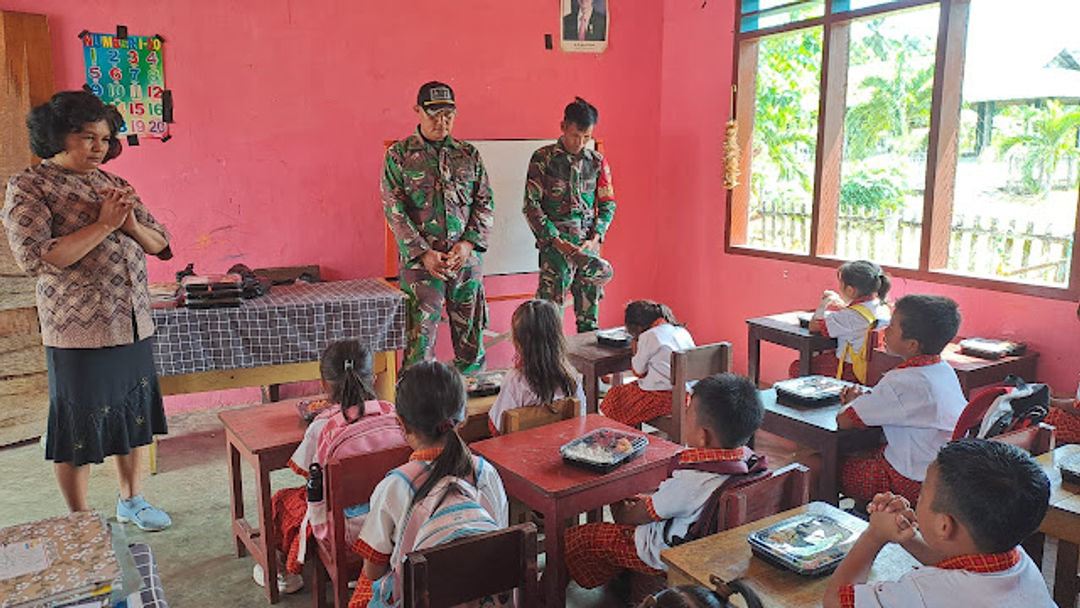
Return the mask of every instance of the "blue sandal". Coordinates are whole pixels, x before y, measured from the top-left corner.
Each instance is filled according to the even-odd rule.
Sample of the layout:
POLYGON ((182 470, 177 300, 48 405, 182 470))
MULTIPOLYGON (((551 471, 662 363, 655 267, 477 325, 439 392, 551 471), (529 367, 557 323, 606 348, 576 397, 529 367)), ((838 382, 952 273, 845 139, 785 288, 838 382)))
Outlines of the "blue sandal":
POLYGON ((117 520, 122 523, 133 522, 143 531, 159 531, 169 528, 172 523, 170 516, 165 512, 147 502, 141 494, 130 499, 123 499, 118 497, 117 512, 117 520))

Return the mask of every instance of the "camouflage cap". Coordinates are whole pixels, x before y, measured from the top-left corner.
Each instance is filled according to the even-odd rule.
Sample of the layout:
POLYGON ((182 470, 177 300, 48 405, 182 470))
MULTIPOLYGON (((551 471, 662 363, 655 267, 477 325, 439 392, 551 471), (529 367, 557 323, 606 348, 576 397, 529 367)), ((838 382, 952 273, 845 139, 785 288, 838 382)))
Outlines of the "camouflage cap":
POLYGON ((447 108, 456 108, 453 90, 450 86, 444 83, 436 81, 432 81, 422 85, 418 92, 417 103, 421 108, 431 111, 435 111, 447 108))

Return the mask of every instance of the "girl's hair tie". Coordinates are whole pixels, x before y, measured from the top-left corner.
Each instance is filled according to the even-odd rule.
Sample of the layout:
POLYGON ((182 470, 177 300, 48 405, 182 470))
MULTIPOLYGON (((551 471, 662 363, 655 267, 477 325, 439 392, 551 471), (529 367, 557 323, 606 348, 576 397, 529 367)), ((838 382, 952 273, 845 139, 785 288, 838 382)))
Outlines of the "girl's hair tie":
POLYGON ((447 418, 438 424, 437 430, 440 435, 445 434, 449 432, 453 429, 455 425, 455 421, 451 418, 447 418))
POLYGON ((352 360, 346 359, 344 362, 344 370, 349 370, 354 368, 354 363, 352 360))

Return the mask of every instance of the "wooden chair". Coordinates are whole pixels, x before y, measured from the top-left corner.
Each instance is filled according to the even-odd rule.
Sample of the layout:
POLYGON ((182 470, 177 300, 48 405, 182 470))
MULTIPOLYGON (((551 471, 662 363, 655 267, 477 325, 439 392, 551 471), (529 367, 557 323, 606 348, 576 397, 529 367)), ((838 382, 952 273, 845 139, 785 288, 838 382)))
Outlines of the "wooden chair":
POLYGON ((808 468, 799 463, 792 463, 756 481, 732 488, 721 495, 718 513, 718 530, 726 530, 809 503, 810 472, 808 468))
POLYGON ((1033 456, 1038 456, 1053 450, 1055 446, 1055 427, 1043 423, 988 438, 991 440, 1009 444, 1020 448, 1028 452, 1033 456))
POLYGON ((349 506, 368 502, 375 487, 385 476, 387 472, 407 462, 412 448, 404 445, 328 463, 324 469, 324 486, 328 523, 330 530, 330 544, 329 549, 314 541, 309 546, 315 546, 313 597, 315 608, 324 608, 326 604, 326 583, 329 576, 333 591, 334 605, 338 608, 346 608, 352 593, 347 584, 358 577, 361 560, 346 543, 344 509, 349 506))
POLYGON ((683 443, 683 414, 687 406, 686 384, 691 381, 698 380, 715 374, 732 371, 733 367, 732 345, 729 341, 695 347, 687 350, 673 352, 671 357, 672 395, 672 413, 652 419, 646 423, 665 433, 672 442, 683 443))
POLYGON ((575 397, 567 397, 548 404, 534 407, 525 407, 512 409, 503 413, 502 422, 503 433, 507 434, 526 430, 577 417, 580 413, 580 401, 575 397))
POLYGON ((502 530, 463 538, 446 544, 410 553, 405 557, 403 583, 403 607, 408 608, 421 608, 451 606, 518 588, 518 608, 528 608, 539 606, 536 526, 529 522, 502 530))

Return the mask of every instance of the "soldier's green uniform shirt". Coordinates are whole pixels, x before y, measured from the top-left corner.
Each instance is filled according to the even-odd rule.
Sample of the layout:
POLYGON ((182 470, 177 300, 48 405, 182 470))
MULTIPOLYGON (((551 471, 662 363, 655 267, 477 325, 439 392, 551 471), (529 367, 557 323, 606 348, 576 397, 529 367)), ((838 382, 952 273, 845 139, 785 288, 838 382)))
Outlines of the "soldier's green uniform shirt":
POLYGON ((553 240, 558 237, 577 246, 596 235, 603 240, 613 218, 616 207, 609 166, 605 158, 594 150, 585 149, 579 154, 572 154, 564 148, 561 139, 556 143, 540 148, 533 155, 529 165, 523 210, 534 235, 539 252, 540 275, 536 297, 562 303, 568 287, 573 295, 578 331, 597 329, 598 304, 603 295, 603 287, 613 276, 611 264, 592 253, 584 252, 569 259, 554 247, 553 240))
POLYGON ((448 137, 441 142, 428 142, 417 132, 394 144, 386 152, 381 187, 385 215, 398 244, 401 287, 407 296, 407 333, 406 366, 434 356, 435 336, 444 301, 450 321, 456 364, 463 372, 479 367, 483 364, 482 333, 487 324, 487 309, 483 291, 480 253, 485 252, 493 220, 493 199, 488 177, 478 152, 471 144, 448 137), (474 252, 457 276, 445 281, 434 277, 424 269, 421 257, 430 250, 448 252, 459 240, 473 243, 474 252))

